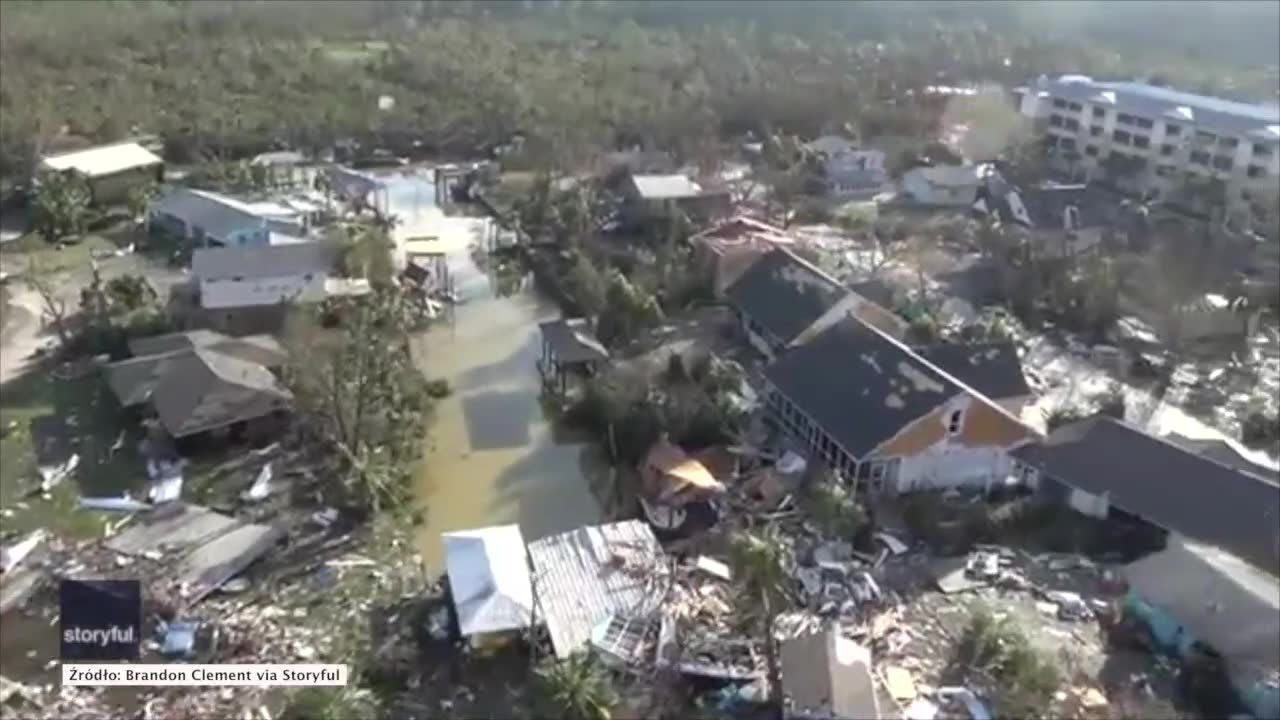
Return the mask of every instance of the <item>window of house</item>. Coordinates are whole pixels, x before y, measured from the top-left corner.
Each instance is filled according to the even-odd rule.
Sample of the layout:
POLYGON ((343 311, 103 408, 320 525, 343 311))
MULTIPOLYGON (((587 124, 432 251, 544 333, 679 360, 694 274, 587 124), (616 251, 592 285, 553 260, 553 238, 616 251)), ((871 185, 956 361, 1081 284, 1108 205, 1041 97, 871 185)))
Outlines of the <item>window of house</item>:
POLYGON ((1055 127, 1059 127, 1063 126, 1064 120, 1063 116, 1056 114, 1050 116, 1049 125, 1055 127))
POLYGON ((312 281, 313 277, 313 273, 308 273, 304 275, 304 280, 308 282, 312 281))
POLYGON ((1223 137, 1219 139, 1218 144, 1223 147, 1230 148, 1236 148, 1240 141, 1234 137, 1223 137))
POLYGON ((1248 178, 1258 178, 1266 176, 1266 170, 1264 167, 1256 165, 1249 165, 1247 171, 1248 178))
POLYGON ((1092 107, 1092 117, 1097 118, 1104 118, 1106 113, 1105 109, 1100 107, 1092 107))
POLYGON ((1173 155, 1176 149, 1174 145, 1170 144, 1162 144, 1161 149, 1161 154, 1164 156, 1169 156, 1173 155))
POLYGON ((1095 157, 1098 155, 1099 151, 1097 147, 1092 145, 1088 145, 1090 146, 1086 146, 1084 151, 1087 156, 1091 157, 1095 157))
POLYGON ((1125 131, 1118 130, 1113 132, 1113 140, 1118 143, 1126 145, 1130 144, 1131 138, 1132 137, 1130 133, 1125 131))
POLYGON ((1181 126, 1173 123, 1166 123, 1165 130, 1167 136, 1176 136, 1180 135, 1181 131, 1181 126))
POLYGON ((1067 118, 1064 122, 1064 127, 1069 130, 1074 131, 1078 131, 1080 127, 1078 120, 1071 118, 1067 118))
POLYGON ((948 421, 948 432, 953 435, 958 434, 962 428, 963 414, 963 410, 957 409, 950 414, 948 421))
POLYGON ((1153 121, 1146 118, 1139 117, 1135 119, 1135 124, 1139 127, 1145 129, 1151 129, 1153 126, 1153 121))
POLYGON ((1082 110, 1082 104, 1074 102, 1070 102, 1068 106, 1069 109, 1074 112, 1078 112, 1082 110))
POLYGON ((1197 141, 1201 142, 1210 143, 1214 141, 1217 136, 1212 133, 1205 131, 1197 131, 1195 136, 1197 141))
POLYGON ((232 279, 233 282, 241 282, 245 279, 241 276, 234 276, 232 279))
POLYGON ((1104 127, 1094 125, 1090 127, 1090 136, 1097 137, 1102 135, 1104 131, 1104 127))
POLYGON ((1270 156, 1273 152, 1272 148, 1265 144, 1254 144, 1252 149, 1254 155, 1261 156, 1270 156))
POLYGON ((1176 167, 1171 165, 1159 165, 1156 169, 1156 174, 1161 177, 1172 177, 1176 172, 1176 167))
POLYGON ((1202 151, 1193 151, 1190 155, 1190 163, 1206 166, 1208 165, 1210 156, 1208 152, 1202 151))
POLYGON ((1064 149, 1071 150, 1076 147, 1075 138, 1062 138, 1059 143, 1059 147, 1064 149))
POLYGON ((1150 145, 1150 138, 1143 135, 1135 135, 1133 138, 1133 145, 1138 148, 1148 148, 1150 145))
POLYGON ((1058 108, 1067 108, 1067 101, 1059 98, 1053 99, 1053 107, 1058 108))
POLYGON ((1233 160, 1231 157, 1218 155, 1213 158, 1213 167, 1220 170, 1231 170, 1233 166, 1233 160))
POLYGON ((1122 113, 1117 114, 1117 122, 1130 125, 1134 123, 1134 117, 1128 114, 1122 113))

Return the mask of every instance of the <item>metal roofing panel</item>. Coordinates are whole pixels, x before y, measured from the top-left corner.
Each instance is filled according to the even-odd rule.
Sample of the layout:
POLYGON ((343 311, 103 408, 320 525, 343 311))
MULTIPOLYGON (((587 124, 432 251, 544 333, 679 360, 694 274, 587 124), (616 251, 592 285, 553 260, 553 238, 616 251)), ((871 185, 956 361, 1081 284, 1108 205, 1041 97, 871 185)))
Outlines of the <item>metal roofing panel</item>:
POLYGON ((646 199, 673 199, 698 197, 702 192, 701 187, 684 175, 674 174, 670 175, 632 175, 632 180, 639 194, 646 199))
POLYGON ((518 525, 510 524, 442 534, 450 587, 462 634, 469 635, 523 628, 531 624, 533 604, 532 586, 524 539, 518 525))
POLYGON ((631 520, 582 528, 537 540, 528 545, 539 611, 545 619, 557 657, 564 658, 589 643, 591 629, 618 612, 633 616, 645 615, 658 609, 666 592, 668 571, 663 561, 664 555, 650 527, 642 521, 631 520))
POLYGON ((177 219, 190 228, 198 228, 220 242, 224 242, 234 233, 266 227, 266 218, 253 212, 249 206, 232 198, 211 192, 186 188, 178 188, 153 202, 149 209, 152 214, 164 215, 177 219))
POLYGON ((71 170, 90 177, 99 177, 138 168, 163 164, 163 159, 135 143, 119 143, 43 157, 40 167, 55 171, 64 171, 71 170))

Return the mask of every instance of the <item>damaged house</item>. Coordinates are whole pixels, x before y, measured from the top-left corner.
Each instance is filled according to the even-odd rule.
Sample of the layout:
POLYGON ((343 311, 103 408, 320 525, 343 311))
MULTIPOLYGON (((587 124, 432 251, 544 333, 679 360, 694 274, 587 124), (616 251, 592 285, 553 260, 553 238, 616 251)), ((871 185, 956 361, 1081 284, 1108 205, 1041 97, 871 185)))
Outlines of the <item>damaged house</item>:
POLYGON ((1276 575, 1280 575, 1280 485, 1264 477, 1248 473, 1187 450, 1110 417, 1096 416, 1058 428, 1041 442, 1027 444, 1012 451, 1017 463, 1015 473, 1039 492, 1089 516, 1137 518, 1149 524, 1225 550, 1276 575))
POLYGON ((142 339, 131 343, 133 358, 109 364, 106 369, 108 384, 124 408, 149 407, 164 430, 173 438, 179 439, 214 431, 260 430, 268 431, 277 427, 279 418, 291 408, 292 395, 271 371, 284 365, 287 356, 279 343, 269 336, 234 338, 208 331, 196 331, 142 339))
POLYGON ((740 215, 692 236, 689 241, 697 254, 699 263, 709 275, 716 298, 723 298, 728 287, 736 282, 761 256, 778 247, 793 245, 795 241, 783 229, 747 216, 740 215))
MULTIPOLYGON (((769 416, 810 454, 846 479, 866 483, 872 492, 894 493, 961 487, 986 490, 1006 483, 1010 477, 1009 450, 1038 435, 1005 408, 953 372, 949 372, 891 336, 848 315, 764 370, 769 416)), ((981 386, 997 389, 1011 404, 1024 395, 1025 380, 1005 375, 1021 368, 1009 361, 1017 356, 981 348, 967 355, 934 352, 981 386)))
POLYGON ((778 358, 785 351, 805 343, 847 315, 852 314, 895 337, 904 337, 907 328, 904 321, 892 312, 842 286, 839 282, 788 250, 778 248, 762 256, 726 290, 726 296, 733 308, 748 342, 757 350, 770 359, 778 358))
POLYGON ((627 226, 634 228, 645 228, 656 222, 666 222, 677 210, 696 223, 703 223, 729 215, 732 205, 731 195, 727 189, 717 190, 706 188, 683 174, 650 175, 640 174, 630 174, 620 188, 624 203, 623 212, 627 226))
POLYGON ((1048 183, 1032 188, 1019 188, 992 174, 978 190, 973 205, 975 212, 992 217, 1000 222, 1019 225, 1031 231, 1043 257, 1051 259, 1065 259, 1099 251, 1109 235, 1122 234, 1123 218, 1122 209, 1114 196, 1095 186, 1082 184, 1068 185, 1048 183))
POLYGON ((102 207, 124 202, 132 190, 163 181, 164 163, 162 159, 138 143, 132 142, 121 142, 40 157, 36 170, 37 185, 47 175, 58 173, 70 173, 84 179, 90 192, 92 205, 102 207))
POLYGON ((653 622, 671 581, 664 553, 650 527, 639 519, 586 527, 532 541, 527 546, 532 575, 536 614, 544 620, 557 658, 563 659, 591 644, 602 648, 611 657, 627 662, 637 659, 647 633, 641 630, 653 622))

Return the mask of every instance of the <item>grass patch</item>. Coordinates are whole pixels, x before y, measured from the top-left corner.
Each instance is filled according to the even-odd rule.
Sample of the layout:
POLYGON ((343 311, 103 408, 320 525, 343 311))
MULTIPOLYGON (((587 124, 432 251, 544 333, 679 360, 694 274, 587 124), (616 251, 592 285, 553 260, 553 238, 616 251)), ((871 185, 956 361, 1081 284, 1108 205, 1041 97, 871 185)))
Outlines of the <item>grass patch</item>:
POLYGON ((41 526, 76 537, 98 533, 105 514, 77 511, 79 496, 116 495, 129 489, 136 495, 146 483, 145 470, 136 450, 138 437, 135 430, 126 436, 123 446, 115 453, 109 452, 122 428, 129 427, 109 391, 96 373, 74 380, 57 380, 39 365, 0 387, 0 502, 15 513, 4 521, 5 531, 24 531, 41 526), (54 489, 49 500, 30 493, 40 480, 37 471, 37 441, 59 454, 79 453, 80 463, 73 476, 54 489), (22 501, 28 508, 14 507, 22 501))
POLYGON ((73 244, 62 246, 48 244, 37 234, 28 234, 6 245, 3 252, 6 261, 16 261, 24 264, 36 261, 52 272, 59 272, 79 268, 87 268, 94 252, 115 251, 120 245, 100 233, 87 235, 73 244))
POLYGON ((1061 673, 1051 660, 1035 649, 1021 629, 1007 617, 998 619, 985 606, 977 606, 971 612, 969 621, 955 651, 954 666, 967 669, 970 682, 977 676, 992 688, 998 717, 1019 718, 1044 716, 1062 681, 1061 673))

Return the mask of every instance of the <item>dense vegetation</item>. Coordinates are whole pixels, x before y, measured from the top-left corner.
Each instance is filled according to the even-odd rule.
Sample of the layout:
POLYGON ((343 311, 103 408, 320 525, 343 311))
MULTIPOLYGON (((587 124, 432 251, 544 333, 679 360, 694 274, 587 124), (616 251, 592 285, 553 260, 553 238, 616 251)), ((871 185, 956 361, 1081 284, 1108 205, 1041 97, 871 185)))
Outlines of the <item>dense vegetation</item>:
POLYGON ((11 180, 25 176, 36 152, 72 142, 114 140, 137 131, 159 134, 171 161, 238 156, 283 144, 316 151, 348 136, 403 150, 473 153, 523 132, 530 148, 572 166, 603 146, 646 142, 689 157, 715 150, 714 140, 747 130, 782 127, 802 135, 854 121, 868 133, 906 133, 920 123, 907 91, 938 82, 994 81, 1011 85, 1043 72, 1077 71, 1110 76, 1158 75, 1179 85, 1274 99, 1276 31, 1275 3, 1161 5, 1160 14, 1186 16, 1188 22, 1161 22, 1160 42, 1151 45, 1151 8, 1136 2, 1099 9, 1095 3, 790 3, 416 2, 31 2, 7 0, 0 13, 0 176, 11 180), (383 95, 395 98, 394 107, 378 110, 383 95), (1210 59, 1228 56, 1238 68, 1210 59))

